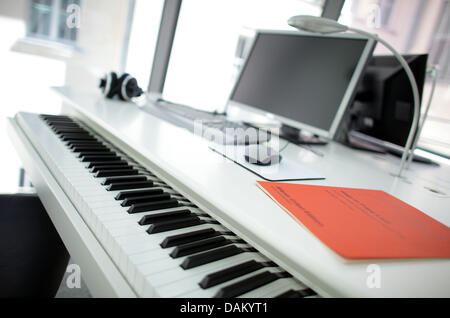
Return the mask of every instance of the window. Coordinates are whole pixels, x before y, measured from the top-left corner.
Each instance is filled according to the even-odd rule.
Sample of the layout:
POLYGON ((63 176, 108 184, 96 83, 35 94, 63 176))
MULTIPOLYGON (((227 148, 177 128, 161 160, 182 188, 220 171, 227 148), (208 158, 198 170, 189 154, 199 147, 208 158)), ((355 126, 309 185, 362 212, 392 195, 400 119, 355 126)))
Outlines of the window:
MULTIPOLYGON (((435 65, 438 69, 436 87, 433 99, 427 120, 425 123, 419 142, 419 147, 436 153, 444 155, 450 159, 450 139, 449 135, 450 127, 450 111, 449 107, 450 103, 450 1, 446 1, 441 11, 441 15, 438 19, 438 26, 431 43, 429 61, 430 65, 435 65)), ((426 84, 429 92, 432 84, 430 79, 426 84)))
POLYGON ((128 48, 125 65, 124 66, 125 71, 133 75, 138 81, 141 88, 146 89, 148 85, 150 77, 155 49, 158 35, 164 1, 162 0, 136 0, 134 7, 132 20, 130 23, 130 32, 128 48))
MULTIPOLYGON (((445 156, 450 157, 450 111, 448 105, 450 105, 450 71, 449 67, 450 53, 450 0, 436 0, 432 1, 420 0, 346 0, 340 17, 339 22, 377 34, 391 44, 402 54, 429 54, 428 66, 437 66, 439 70, 436 88, 428 116, 423 129, 418 143, 419 147, 445 156)), ((432 78, 428 77, 425 82, 422 103, 422 112, 424 112, 433 84, 432 78)), ((389 50, 378 44, 374 55, 391 54, 389 50)))
POLYGON ((322 12, 323 0, 223 0, 217 1, 203 0, 183 1, 181 8, 163 93, 166 99, 208 110, 222 110, 230 92, 236 70, 239 66, 239 59, 247 53, 246 30, 258 28, 265 29, 294 29, 288 26, 287 21, 292 15, 306 14, 320 16, 322 12))
POLYGON ((60 42, 67 44, 75 44, 77 37, 77 21, 73 21, 73 15, 79 13, 80 0, 30 0, 30 11, 27 29, 27 35, 30 37, 60 42))

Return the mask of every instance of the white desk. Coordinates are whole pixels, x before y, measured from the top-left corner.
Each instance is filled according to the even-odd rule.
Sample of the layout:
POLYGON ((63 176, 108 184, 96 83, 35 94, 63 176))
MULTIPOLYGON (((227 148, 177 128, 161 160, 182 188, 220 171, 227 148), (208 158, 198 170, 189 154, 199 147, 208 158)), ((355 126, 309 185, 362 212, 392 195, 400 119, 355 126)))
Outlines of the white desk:
MULTIPOLYGON (((57 89, 65 98, 70 106, 65 108, 66 112, 83 120, 198 205, 287 270, 324 296, 379 297, 450 297, 450 259, 391 260, 345 263, 311 234, 296 222, 272 201, 256 186, 257 176, 229 161, 209 149, 206 141, 184 130, 143 112, 134 104, 105 100, 99 92, 79 92, 67 87, 57 89), (381 266, 381 288, 368 288, 366 283, 367 275, 367 264, 375 263, 381 266)), ((410 170, 405 171, 403 180, 392 176, 398 169, 400 158, 378 155, 349 149, 332 141, 326 146, 313 147, 324 156, 318 155, 309 150, 290 144, 281 155, 302 163, 326 175, 326 180, 298 182, 310 184, 375 189, 381 189, 417 208, 448 226, 450 225, 450 166, 443 164, 439 167, 413 163, 410 170), (428 189, 438 190, 439 194, 428 189)))

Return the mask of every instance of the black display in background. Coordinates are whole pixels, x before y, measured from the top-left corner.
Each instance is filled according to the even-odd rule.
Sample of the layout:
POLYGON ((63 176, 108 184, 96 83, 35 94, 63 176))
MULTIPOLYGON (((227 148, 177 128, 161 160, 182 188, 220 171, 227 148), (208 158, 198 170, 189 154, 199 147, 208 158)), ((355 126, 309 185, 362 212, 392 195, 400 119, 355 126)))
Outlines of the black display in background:
MULTIPOLYGON (((354 104, 351 108, 352 124, 352 129, 363 133, 372 137, 404 147, 406 143, 410 130, 412 124, 414 111, 414 100, 411 86, 405 71, 394 56, 375 56, 370 60, 358 89, 354 104)), ((404 56, 413 73, 418 86, 420 99, 421 101, 426 72, 428 54, 421 55, 410 55, 404 56)))

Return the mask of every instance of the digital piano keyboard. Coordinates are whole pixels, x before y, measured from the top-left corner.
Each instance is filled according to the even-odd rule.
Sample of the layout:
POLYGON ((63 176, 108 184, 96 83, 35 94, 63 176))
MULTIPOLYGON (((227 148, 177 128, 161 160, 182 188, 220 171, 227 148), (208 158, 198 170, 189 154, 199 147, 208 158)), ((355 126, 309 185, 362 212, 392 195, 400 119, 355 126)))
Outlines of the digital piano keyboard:
MULTIPOLYGON (((72 94, 64 116, 19 113, 9 121, 9 133, 37 192, 75 262, 80 265, 83 276, 93 296, 136 297, 378 297, 450 297, 450 261, 446 259, 349 262, 342 260, 270 200, 256 185, 258 177, 211 152, 203 139, 142 112, 139 107, 103 99, 95 94, 72 94), (368 266, 374 263, 381 267, 381 288, 372 288, 367 284, 368 266)), ((384 189, 431 215, 448 226, 450 222, 448 211, 448 183, 444 182, 450 174, 447 167, 423 169, 415 163, 407 174, 408 182, 403 183, 380 169, 395 170, 398 161, 382 162, 365 153, 361 154, 332 143, 322 149, 324 157, 298 147, 288 148, 284 155, 295 157, 317 169, 321 168, 327 179, 313 183, 384 189), (431 186, 440 190, 440 195, 423 189, 431 186), (355 176, 349 178, 350 169, 355 176)))
POLYGON ((81 216, 138 296, 183 297, 310 297, 318 295, 272 261, 261 254, 253 247, 141 165, 124 153, 82 122, 66 116, 19 114, 22 124, 29 129, 30 136, 34 136, 34 145, 53 172, 57 181, 70 197, 81 216))

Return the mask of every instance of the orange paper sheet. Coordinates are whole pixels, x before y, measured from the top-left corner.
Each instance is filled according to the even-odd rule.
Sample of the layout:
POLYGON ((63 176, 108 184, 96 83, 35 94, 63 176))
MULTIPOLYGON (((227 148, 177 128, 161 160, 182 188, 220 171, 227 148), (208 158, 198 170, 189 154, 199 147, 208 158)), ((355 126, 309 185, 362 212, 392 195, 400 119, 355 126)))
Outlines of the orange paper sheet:
POLYGON ((346 188, 279 183, 259 181, 258 185, 285 210, 331 249, 341 256, 348 259, 424 258, 450 258, 450 228, 400 200, 382 191, 346 188))

